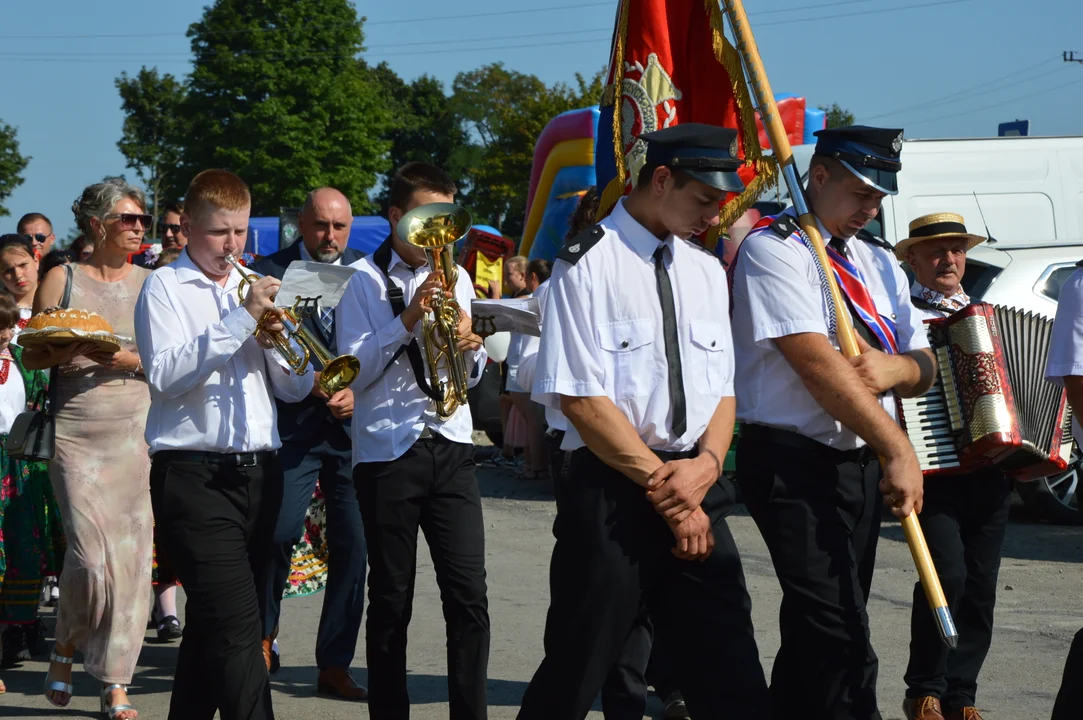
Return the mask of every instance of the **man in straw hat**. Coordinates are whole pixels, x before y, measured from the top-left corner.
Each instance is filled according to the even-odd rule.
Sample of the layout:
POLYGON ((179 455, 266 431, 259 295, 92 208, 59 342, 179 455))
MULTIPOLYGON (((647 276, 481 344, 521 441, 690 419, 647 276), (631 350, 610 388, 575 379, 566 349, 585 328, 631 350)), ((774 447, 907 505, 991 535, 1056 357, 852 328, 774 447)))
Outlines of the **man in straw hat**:
MULTIPOLYGON (((910 656, 905 676, 907 687, 904 709, 908 720, 981 720, 975 701, 977 677, 990 646, 998 571, 1010 504, 1012 481, 993 467, 969 474, 930 479, 925 485, 924 506, 921 519, 927 541, 960 635, 958 649, 951 651, 943 644, 920 585, 916 583, 912 610, 910 656)), ((909 264, 915 276, 911 287, 912 303, 926 319, 944 318, 971 304, 962 286, 967 252, 987 239, 967 232, 962 216, 951 213, 932 213, 911 221, 907 238, 896 244, 895 255, 909 264)))

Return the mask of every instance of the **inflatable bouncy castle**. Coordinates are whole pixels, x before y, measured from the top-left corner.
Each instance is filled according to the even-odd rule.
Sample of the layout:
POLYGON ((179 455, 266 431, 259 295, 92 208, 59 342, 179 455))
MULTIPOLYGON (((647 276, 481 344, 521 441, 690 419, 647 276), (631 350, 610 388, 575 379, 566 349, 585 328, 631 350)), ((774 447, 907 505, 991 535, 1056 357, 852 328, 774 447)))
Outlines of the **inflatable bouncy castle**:
POLYGON ((519 253, 532 259, 540 258, 552 260, 563 245, 569 218, 585 191, 596 184, 595 151, 599 113, 597 106, 563 113, 550 120, 539 136, 535 145, 527 203, 526 223, 519 253))
MULTIPOLYGON (((596 106, 562 113, 549 122, 537 139, 533 158, 524 231, 519 253, 534 259, 540 258, 552 261, 564 242, 572 212, 587 189, 596 185, 595 151, 600 113, 596 106)), ((805 98, 790 94, 776 95, 780 114, 792 145, 815 144, 814 132, 825 127, 825 113, 817 109, 808 109, 805 98)), ((769 151, 770 145, 758 116, 756 121, 761 148, 769 151)))

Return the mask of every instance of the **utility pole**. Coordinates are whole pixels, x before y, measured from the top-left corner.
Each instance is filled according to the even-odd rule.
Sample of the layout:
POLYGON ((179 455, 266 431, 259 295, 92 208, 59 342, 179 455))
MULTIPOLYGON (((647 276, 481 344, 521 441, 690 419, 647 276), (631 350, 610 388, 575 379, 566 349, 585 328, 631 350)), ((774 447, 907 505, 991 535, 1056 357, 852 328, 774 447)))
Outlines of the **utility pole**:
POLYGON ((1083 55, 1078 55, 1073 51, 1063 51, 1063 60, 1066 62, 1075 62, 1079 63, 1083 66, 1083 55))

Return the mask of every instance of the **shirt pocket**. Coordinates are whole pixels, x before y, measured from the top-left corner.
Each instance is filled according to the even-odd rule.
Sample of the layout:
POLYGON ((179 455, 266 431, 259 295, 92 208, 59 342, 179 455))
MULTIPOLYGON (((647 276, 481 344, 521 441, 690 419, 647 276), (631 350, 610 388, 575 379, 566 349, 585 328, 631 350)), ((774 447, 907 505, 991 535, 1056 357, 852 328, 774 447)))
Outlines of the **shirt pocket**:
POLYGON ((596 332, 599 346, 603 351, 607 369, 613 372, 613 392, 617 401, 650 394, 656 385, 657 370, 653 350, 655 336, 654 325, 649 320, 637 319, 615 322, 599 326, 596 332))
POLYGON ((694 319, 690 322, 691 362, 683 363, 684 375, 692 374, 692 385, 696 390, 713 394, 721 394, 725 383, 725 365, 724 352, 727 345, 724 325, 716 321, 704 319, 694 319))

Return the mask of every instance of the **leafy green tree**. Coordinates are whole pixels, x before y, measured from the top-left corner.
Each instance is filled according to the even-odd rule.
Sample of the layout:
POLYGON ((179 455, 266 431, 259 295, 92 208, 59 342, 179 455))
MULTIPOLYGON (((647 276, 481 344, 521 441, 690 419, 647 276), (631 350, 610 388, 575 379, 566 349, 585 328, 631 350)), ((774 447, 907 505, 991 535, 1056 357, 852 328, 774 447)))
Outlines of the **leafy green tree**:
MULTIPOLYGON (((143 67, 134 78, 122 73, 115 83, 122 100, 122 108, 125 115, 122 138, 116 143, 127 161, 127 167, 134 170, 147 189, 151 204, 151 215, 158 216, 158 204, 166 188, 173 192, 180 181, 178 174, 184 136, 184 115, 182 109, 185 97, 184 85, 170 74, 160 75, 157 69, 143 67)), ((150 229, 152 239, 156 236, 156 226, 150 229)))
POLYGON ((840 127, 846 127, 854 124, 855 120, 855 116, 848 110, 843 108, 835 102, 830 107, 822 106, 818 108, 826 113, 826 128, 830 129, 840 127))
POLYGON ((24 180, 22 173, 27 166, 31 158, 22 155, 19 150, 19 146, 16 136, 16 129, 0 121, 0 217, 11 215, 10 211, 3 203, 24 180))
POLYGON ((387 134, 392 121, 379 85, 359 57, 363 41, 362 22, 349 0, 292 0, 288 2, 216 0, 188 30, 194 62, 182 111, 189 120, 182 152, 183 184, 201 170, 218 166, 239 173, 253 193, 253 214, 277 214, 281 206, 300 206, 309 190, 326 184, 338 188, 351 200, 355 214, 371 213, 377 208, 368 193, 389 164, 387 134))
POLYGON ((502 63, 494 63, 470 72, 460 73, 453 83, 455 109, 480 146, 479 157, 471 172, 469 202, 477 220, 491 224, 509 236, 521 236, 525 220, 526 203, 535 142, 547 123, 559 113, 596 104, 601 97, 604 71, 600 71, 588 79, 577 74, 575 87, 562 83, 548 86, 535 76, 506 69, 502 63))
MULTIPOLYGON (((409 161, 421 161, 436 165, 448 172, 460 187, 464 186, 469 168, 477 159, 477 148, 470 143, 468 135, 440 81, 425 75, 408 84, 384 62, 372 68, 372 74, 381 87, 381 91, 392 109, 393 127, 387 136, 391 142, 389 154, 391 173, 409 161)), ((385 211, 389 184, 385 182, 378 197, 381 209, 385 211)))

